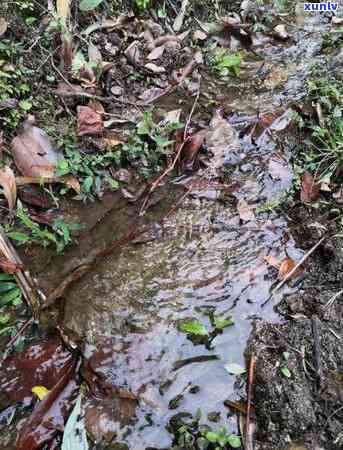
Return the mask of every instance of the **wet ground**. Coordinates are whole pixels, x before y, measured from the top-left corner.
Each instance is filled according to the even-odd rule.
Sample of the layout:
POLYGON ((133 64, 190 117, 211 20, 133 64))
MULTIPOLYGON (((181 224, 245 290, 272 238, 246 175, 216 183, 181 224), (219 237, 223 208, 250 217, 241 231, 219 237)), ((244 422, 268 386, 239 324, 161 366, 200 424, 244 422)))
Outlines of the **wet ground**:
MULTIPOLYGON (((72 204, 66 208, 69 214, 88 224, 77 246, 61 257, 45 256, 44 264, 28 253, 25 257, 40 284, 48 293, 59 286, 62 280, 80 266, 93 262, 92 255, 124 236, 131 227, 147 226, 147 231, 100 260, 79 280, 66 289, 60 305, 57 321, 64 338, 81 352, 84 362, 81 373, 92 388, 85 396, 85 419, 88 432, 97 449, 116 443, 125 444, 130 450, 169 449, 173 443, 173 436, 166 427, 175 415, 184 412, 196 415, 198 408, 202 411, 202 423, 212 422, 214 429, 226 424, 232 433, 240 433, 235 414, 223 403, 227 400, 238 401, 245 398, 245 379, 231 374, 224 367, 231 362, 246 367, 245 353, 248 339, 254 329, 246 356, 250 355, 251 349, 263 356, 257 366, 256 391, 256 413, 258 425, 263 426, 262 436, 282 431, 282 427, 296 428, 300 422, 302 432, 316 424, 316 418, 311 416, 312 402, 306 396, 306 381, 294 381, 294 390, 301 390, 303 397, 293 401, 308 411, 295 417, 292 410, 276 420, 277 426, 273 428, 269 421, 270 404, 263 404, 262 400, 267 384, 277 391, 280 385, 271 363, 263 365, 266 358, 261 349, 268 348, 274 328, 290 336, 290 345, 299 348, 296 337, 304 331, 294 331, 275 307, 285 299, 296 298, 303 282, 303 277, 293 280, 263 306, 278 281, 278 271, 268 265, 265 258, 271 255, 281 262, 287 257, 299 262, 307 248, 293 231, 290 216, 274 212, 275 207, 290 190, 293 182, 291 155, 298 142, 290 107, 304 96, 304 85, 312 64, 321 61, 323 34, 332 29, 329 18, 286 17, 291 37, 284 42, 256 35, 254 47, 266 63, 248 57, 243 65, 241 77, 230 85, 205 71, 201 75, 199 104, 192 119, 208 125, 208 117, 213 117, 206 139, 206 162, 197 173, 172 179, 156 194, 144 218, 138 218, 140 202, 130 203, 118 196, 107 196, 101 205, 93 204, 86 213, 72 204), (183 195, 182 185, 204 179, 231 185, 230 191, 212 189, 210 184, 202 188, 195 188, 179 202, 183 195), (179 330, 185 320, 196 320, 207 328, 209 335, 195 338, 179 330), (215 331, 214 318, 223 319, 233 317, 233 325, 215 331), (264 130, 254 126, 258 113, 266 118, 264 130), (166 217, 176 203, 177 207, 166 217)), ((159 107, 167 111, 180 103, 180 97, 176 95, 160 102, 159 107)), ((262 448, 285 448, 294 437, 289 438, 258 445, 262 448)), ((296 373, 296 355, 292 355, 292 373, 296 373)), ((335 347, 334 337, 325 334, 331 347, 335 347)), ((194 102, 182 101, 188 111, 194 102)), ((276 358, 289 349, 283 345, 276 358)), ((312 345, 302 337, 302 345, 312 345)), ((10 449, 10 443, 0 448, 10 449)))

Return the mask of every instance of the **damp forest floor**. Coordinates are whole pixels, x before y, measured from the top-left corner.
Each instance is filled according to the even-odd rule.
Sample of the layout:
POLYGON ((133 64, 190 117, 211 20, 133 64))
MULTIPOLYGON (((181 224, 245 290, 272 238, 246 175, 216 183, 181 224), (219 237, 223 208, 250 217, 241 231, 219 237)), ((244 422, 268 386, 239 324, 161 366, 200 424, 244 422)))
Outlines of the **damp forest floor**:
POLYGON ((240 448, 247 450, 337 450, 343 448, 343 214, 343 4, 334 11, 306 13, 301 1, 274 0, 214 1, 95 0, 45 1, 27 0, 1 3, 0 9, 0 450, 210 450, 240 448))

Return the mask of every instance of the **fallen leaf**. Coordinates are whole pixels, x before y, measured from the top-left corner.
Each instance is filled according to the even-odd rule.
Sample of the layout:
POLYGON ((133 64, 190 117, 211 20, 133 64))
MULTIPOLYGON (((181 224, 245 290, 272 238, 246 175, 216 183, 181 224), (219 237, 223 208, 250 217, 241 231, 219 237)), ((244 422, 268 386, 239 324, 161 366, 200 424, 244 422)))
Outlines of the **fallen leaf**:
POLYGON ((82 93, 83 91, 82 87, 78 85, 69 83, 61 82, 59 82, 56 91, 58 93, 82 93))
POLYGON ((75 371, 75 365, 71 364, 66 372, 43 400, 36 405, 30 417, 19 431, 16 450, 37 450, 43 447, 43 445, 53 439, 64 426, 65 422, 79 389, 73 378, 75 371))
POLYGON ((43 130, 33 125, 33 119, 24 122, 23 131, 16 137, 12 141, 12 154, 16 165, 19 170, 24 176, 33 177, 40 177, 44 178, 54 176, 55 171, 58 163, 59 154, 54 148, 50 139, 43 130))
POLYGON ((165 48, 164 46, 161 46, 154 48, 149 54, 147 57, 148 60, 151 61, 158 59, 163 55, 165 48))
POLYGON ((188 138, 182 150, 181 157, 182 170, 191 170, 194 168, 196 160, 198 153, 201 148, 203 144, 208 131, 206 130, 201 130, 188 138))
POLYGON ((46 225, 52 225, 54 221, 58 218, 58 212, 54 210, 44 211, 38 211, 32 208, 29 208, 28 210, 30 218, 35 222, 46 225))
POLYGON ((8 402, 12 403, 21 402, 25 399, 32 398, 32 387, 37 386, 44 386, 51 391, 54 386, 64 375, 73 360, 71 353, 63 349, 61 343, 56 339, 51 339, 46 342, 32 345, 28 347, 20 353, 16 353, 12 356, 7 357, 4 362, 6 370, 0 372, 0 383, 2 395, 8 402))
POLYGON ((104 114, 105 112, 105 110, 103 106, 100 101, 91 99, 88 106, 96 112, 100 114, 104 114))
POLYGON ((129 62, 135 66, 140 66, 142 62, 142 54, 140 49, 140 45, 139 41, 133 41, 127 48, 124 53, 129 62))
POLYGON ((19 272, 19 271, 24 270, 24 266, 21 264, 17 263, 5 258, 1 257, 0 258, 0 266, 3 272, 7 273, 8 274, 13 275, 19 272))
POLYGON ((39 187, 33 186, 25 186, 18 191, 18 196, 22 202, 26 203, 26 204, 44 209, 50 208, 53 204, 51 197, 40 189, 39 187))
POLYGON ((88 447, 87 435, 83 417, 81 409, 81 396, 79 396, 77 400, 74 408, 69 418, 65 427, 62 444, 62 450, 88 450, 89 446, 88 447))
POLYGON ((238 364, 234 363, 229 363, 224 366, 226 371, 230 374, 233 375, 241 375, 245 373, 246 373, 246 369, 238 364))
POLYGON ((130 172, 126 169, 122 169, 119 169, 113 173, 113 178, 121 182, 130 183, 132 176, 130 172))
POLYGON ((30 390, 40 399, 38 400, 43 400, 49 393, 50 392, 46 387, 42 386, 35 386, 30 390))
POLYGON ((276 37, 282 40, 287 40, 289 37, 289 33, 287 32, 285 24, 280 24, 276 26, 273 31, 274 31, 275 38, 276 37))
POLYGON ((305 172, 302 177, 301 188, 301 201, 304 203, 311 203, 315 201, 319 198, 320 193, 319 189, 319 185, 316 183, 313 177, 309 172, 305 172))
POLYGON ((103 0, 82 0, 79 5, 80 10, 83 11, 91 11, 93 10, 102 3, 103 0))
POLYGON ((90 25, 87 29, 82 32, 82 34, 88 35, 99 29, 113 28, 118 25, 118 20, 105 19, 100 22, 97 22, 90 25))
POLYGON ((201 323, 195 320, 192 320, 181 323, 179 327, 179 330, 186 333, 199 336, 207 336, 208 332, 205 326, 201 323))
POLYGON ((149 70, 154 73, 164 73, 166 71, 164 67, 156 65, 157 64, 151 63, 147 63, 146 65, 145 63, 145 68, 149 70))
POLYGON ((2 37, 6 32, 8 27, 8 23, 4 17, 0 17, 0 37, 2 37))
POLYGON ((281 263, 276 259, 277 258, 271 255, 267 255, 269 256, 265 256, 264 259, 269 265, 279 270, 281 263))
POLYGON ((97 46, 93 45, 95 44, 90 43, 88 47, 88 57, 90 62, 100 66, 101 65, 103 60, 102 57, 101 53, 97 46))
MULTIPOLYGON (((290 258, 286 258, 280 264, 278 277, 280 281, 284 280, 288 275, 294 268, 296 266, 296 262, 290 258)), ((291 278, 295 278, 302 274, 304 270, 302 267, 299 267, 292 276, 291 278)))
POLYGON ((66 185, 72 189, 78 194, 80 194, 81 190, 81 187, 79 182, 78 179, 72 176, 68 176, 63 178, 63 180, 66 185))
POLYGON ((282 367, 281 366, 280 371, 284 377, 288 378, 292 378, 290 377, 292 376, 290 370, 286 367, 282 367))
POLYGON ((104 138, 104 142, 107 148, 109 148, 116 147, 116 146, 124 144, 124 142, 123 138, 115 134, 111 134, 104 138))
POLYGON ((207 39, 207 34, 204 32, 200 30, 196 30, 193 34, 193 40, 197 41, 199 41, 197 40, 202 41, 207 39))
POLYGON ((14 174, 11 168, 7 166, 1 169, 0 170, 0 184, 3 188, 5 197, 8 203, 9 209, 13 210, 15 206, 17 195, 16 183, 14 174))
POLYGON ((237 205, 237 210, 242 221, 247 222, 255 219, 255 216, 253 210, 244 199, 240 199, 237 205))
POLYGON ((87 106, 78 106, 77 111, 77 132, 78 136, 91 135, 97 135, 102 134, 104 130, 104 126, 103 122, 102 115, 95 111, 91 108, 87 106))

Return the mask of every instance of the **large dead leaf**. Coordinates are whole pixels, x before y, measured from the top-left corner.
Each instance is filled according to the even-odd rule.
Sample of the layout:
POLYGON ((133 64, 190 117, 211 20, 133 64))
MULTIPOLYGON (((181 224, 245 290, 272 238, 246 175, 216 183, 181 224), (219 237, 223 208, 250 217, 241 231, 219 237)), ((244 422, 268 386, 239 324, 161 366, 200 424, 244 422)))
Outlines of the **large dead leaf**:
POLYGON ((12 141, 12 153, 16 166, 24 176, 33 177, 40 177, 44 178, 49 177, 53 177, 56 169, 59 157, 58 153, 54 148, 50 139, 43 130, 33 125, 33 120, 27 120, 23 126, 23 131, 16 137, 12 141))
POLYGON ((3 188, 4 190, 4 194, 7 200, 10 211, 14 208, 17 196, 17 192, 15 178, 14 174, 11 168, 7 166, 1 169, 0 170, 0 184, 3 188))
POLYGON ((95 111, 91 108, 87 106, 79 106, 77 109, 77 132, 78 136, 91 135, 98 135, 103 133, 104 129, 104 125, 102 115, 95 111))
POLYGON ((198 153, 202 146, 208 130, 201 130, 188 138, 182 150, 181 156, 182 162, 182 170, 191 170, 194 168, 198 153))
POLYGON ((32 414, 20 431, 17 442, 16 450, 37 450, 43 447, 44 444, 52 440, 64 427, 65 422, 70 412, 78 392, 78 387, 74 379, 75 365, 71 363, 67 370, 45 398, 37 404, 32 414))
POLYGON ((319 197, 319 186, 315 181, 313 177, 309 172, 305 172, 303 175, 302 179, 301 188, 301 201, 304 203, 310 203, 316 201, 319 197))

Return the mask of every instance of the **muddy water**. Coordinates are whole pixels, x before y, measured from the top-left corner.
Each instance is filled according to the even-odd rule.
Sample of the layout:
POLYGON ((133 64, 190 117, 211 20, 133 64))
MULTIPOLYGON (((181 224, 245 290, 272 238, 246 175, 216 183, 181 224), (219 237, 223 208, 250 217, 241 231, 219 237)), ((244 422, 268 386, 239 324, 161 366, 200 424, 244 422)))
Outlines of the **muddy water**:
MULTIPOLYGON (((66 297, 63 329, 85 342, 84 351, 88 356, 102 350, 108 355, 98 363, 97 372, 103 375, 114 388, 127 390, 138 399, 138 406, 123 417, 118 418, 118 413, 102 404, 101 425, 92 423, 89 430, 95 440, 112 439, 116 432, 119 442, 127 443, 130 449, 157 448, 170 448, 171 436, 164 427, 176 413, 183 412, 194 414, 201 408, 203 422, 208 422, 208 413, 220 413, 219 423, 229 425, 233 432, 237 429, 235 416, 231 415, 223 403, 226 399, 239 400, 239 386, 234 390, 236 379, 225 370, 225 363, 236 363, 244 366, 243 352, 254 321, 263 318, 272 321, 280 320, 273 310, 273 305, 280 300, 280 293, 262 310, 261 305, 268 297, 270 290, 277 280, 277 272, 266 265, 264 257, 271 254, 281 260, 287 255, 298 260, 302 254, 288 234, 286 221, 272 213, 263 212, 267 205, 291 186, 292 178, 286 152, 281 157, 271 139, 262 134, 260 145, 242 145, 239 164, 229 168, 231 181, 239 181, 240 185, 228 199, 210 200, 203 198, 208 192, 198 193, 185 199, 175 214, 165 221, 164 226, 156 225, 147 239, 152 241, 129 245, 118 254, 104 260, 69 291, 66 297), (219 318, 234 317, 234 324, 215 336, 212 342, 195 343, 177 329, 184 319, 196 319, 212 331, 210 315, 219 318), (256 218, 248 221, 241 220, 236 207, 237 201, 243 199, 253 205, 256 218)), ((161 216, 158 203, 152 210, 156 216, 161 216)), ((115 214, 107 220, 116 221, 115 214)))

